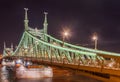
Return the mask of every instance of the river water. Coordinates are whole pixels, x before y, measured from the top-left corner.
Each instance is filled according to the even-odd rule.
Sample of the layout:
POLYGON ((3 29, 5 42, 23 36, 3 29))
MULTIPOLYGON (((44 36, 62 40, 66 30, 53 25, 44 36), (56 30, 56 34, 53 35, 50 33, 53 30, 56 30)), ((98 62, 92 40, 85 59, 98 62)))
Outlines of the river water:
POLYGON ((70 70, 66 69, 64 69, 53 67, 53 71, 54 75, 53 73, 53 78, 49 78, 35 79, 17 79, 15 78, 15 74, 13 70, 12 72, 13 68, 7 68, 4 66, 2 67, 0 67, 0 76, 1 80, 0 78, 1 81, 0 82, 101 82, 103 81, 99 81, 85 76, 80 75, 70 70))

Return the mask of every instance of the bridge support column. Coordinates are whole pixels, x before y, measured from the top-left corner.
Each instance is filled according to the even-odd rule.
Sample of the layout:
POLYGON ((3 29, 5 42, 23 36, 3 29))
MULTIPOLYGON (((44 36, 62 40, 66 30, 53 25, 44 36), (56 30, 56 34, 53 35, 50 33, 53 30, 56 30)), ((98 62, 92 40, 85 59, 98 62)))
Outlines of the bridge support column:
POLYGON ((115 76, 111 75, 110 78, 110 82, 120 82, 120 76, 115 76))

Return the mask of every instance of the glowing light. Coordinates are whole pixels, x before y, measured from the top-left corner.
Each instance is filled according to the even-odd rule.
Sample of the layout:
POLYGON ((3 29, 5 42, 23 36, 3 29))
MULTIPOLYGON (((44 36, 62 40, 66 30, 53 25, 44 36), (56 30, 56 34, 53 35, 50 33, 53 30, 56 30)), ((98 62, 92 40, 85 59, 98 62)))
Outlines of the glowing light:
POLYGON ((19 59, 15 62, 18 64, 22 64, 22 60, 19 59))
POLYGON ((63 42, 62 46, 64 46, 65 39, 69 39, 68 38, 70 35, 70 29, 66 28, 64 28, 62 34, 62 40, 63 42))
POLYGON ((95 49, 97 49, 97 39, 98 41, 97 33, 94 33, 92 38, 95 42, 95 49))
POLYGON ((94 40, 98 40, 98 39, 97 35, 94 35, 92 39, 94 40))
POLYGON ((69 35, 68 32, 64 32, 64 36, 68 36, 69 35))
POLYGON ((32 65, 32 62, 28 61, 26 62, 26 66, 32 65))
POLYGON ((67 40, 69 36, 70 38, 71 34, 70 29, 69 29, 65 27, 64 29, 63 27, 62 36, 63 39, 67 38, 67 40))

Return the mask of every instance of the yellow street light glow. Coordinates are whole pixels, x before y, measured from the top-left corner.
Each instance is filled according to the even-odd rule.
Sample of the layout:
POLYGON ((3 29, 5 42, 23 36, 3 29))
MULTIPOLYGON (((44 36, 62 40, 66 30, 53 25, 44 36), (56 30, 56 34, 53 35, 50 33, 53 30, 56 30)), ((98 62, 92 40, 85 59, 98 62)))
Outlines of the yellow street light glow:
POLYGON ((64 28, 62 33, 62 37, 67 39, 67 38, 71 36, 71 34, 70 29, 66 28, 64 28))
POLYGON ((92 38, 95 42, 95 49, 97 49, 97 39, 98 41, 97 33, 94 33, 92 38))
POLYGON ((68 31, 64 32, 64 36, 68 36, 70 34, 67 32, 68 31))
POLYGON ((68 39, 70 37, 71 33, 70 34, 70 29, 66 28, 63 28, 62 35, 62 39, 63 43, 62 46, 64 46, 65 39, 68 39))
POLYGON ((94 40, 98 40, 98 38, 95 34, 92 39, 94 40))

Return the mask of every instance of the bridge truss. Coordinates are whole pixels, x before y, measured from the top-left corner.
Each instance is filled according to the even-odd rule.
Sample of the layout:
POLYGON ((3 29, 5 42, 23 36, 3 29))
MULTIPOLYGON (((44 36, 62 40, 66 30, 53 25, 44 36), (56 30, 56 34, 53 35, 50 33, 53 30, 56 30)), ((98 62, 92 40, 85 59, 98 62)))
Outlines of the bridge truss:
POLYGON ((25 29, 21 39, 15 51, 11 51, 14 49, 9 49, 5 47, 4 48, 4 56, 10 56, 25 57, 29 57, 38 59, 44 61, 52 62, 63 63, 63 62, 67 64, 82 65, 90 65, 98 67, 104 64, 104 66, 119 68, 120 60, 120 54, 116 53, 110 52, 94 49, 84 47, 80 46, 73 45, 65 42, 63 45, 63 41, 57 39, 53 37, 48 34, 47 33, 48 24, 47 21, 47 14, 45 11, 45 17, 43 25, 43 29, 39 29, 35 28, 36 29, 31 28, 28 24, 29 22, 27 14, 28 9, 26 7, 25 9, 25 16, 24 25, 25 29), (10 54, 8 54, 8 51, 10 51, 10 54))

